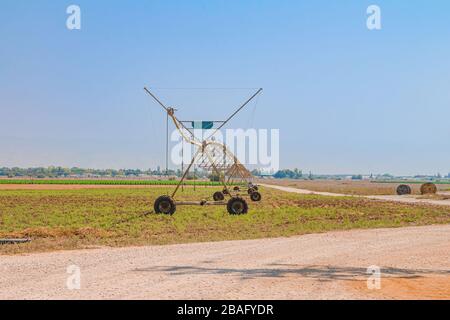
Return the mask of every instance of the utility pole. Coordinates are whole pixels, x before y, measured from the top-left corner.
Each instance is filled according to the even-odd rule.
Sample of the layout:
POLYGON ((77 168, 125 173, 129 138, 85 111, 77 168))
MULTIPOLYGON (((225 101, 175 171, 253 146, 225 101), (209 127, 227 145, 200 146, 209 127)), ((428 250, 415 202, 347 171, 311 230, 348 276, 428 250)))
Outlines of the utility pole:
MULTIPOLYGON (((181 165, 181 175, 184 171, 184 139, 181 140, 182 146, 181 155, 182 159, 180 160, 182 160, 181 165)), ((182 191, 184 191, 184 184, 182 184, 182 191)))
POLYGON ((168 166, 168 162, 169 144, 169 115, 167 112, 166 117, 166 172, 167 180, 169 177, 168 166))

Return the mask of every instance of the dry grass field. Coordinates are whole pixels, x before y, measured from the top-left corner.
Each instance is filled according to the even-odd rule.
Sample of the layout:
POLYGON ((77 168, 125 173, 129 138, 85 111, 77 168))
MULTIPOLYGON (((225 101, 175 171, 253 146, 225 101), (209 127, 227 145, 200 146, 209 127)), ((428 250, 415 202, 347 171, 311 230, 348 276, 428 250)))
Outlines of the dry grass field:
MULTIPOLYGON (((396 189, 400 183, 386 183, 352 180, 301 180, 279 179, 269 179, 267 180, 261 180, 261 183, 292 187, 314 191, 336 193, 354 195, 396 195, 396 189)), ((421 184, 418 183, 414 184, 409 184, 412 189, 412 193, 416 195, 420 195, 420 188, 421 184)), ((445 191, 450 191, 450 184, 437 184, 438 192, 445 191)))
MULTIPOLYGON (((146 216, 141 215, 152 210, 153 202, 156 197, 169 191, 170 187, 152 187, 147 189, 139 188, 91 189, 67 190, 0 190, 0 238, 31 237, 33 242, 25 244, 0 246, 0 254, 111 246, 146 245, 261 238, 298 235, 336 230, 345 230, 357 228, 369 228, 392 227, 450 223, 450 213, 448 208, 421 204, 404 204, 349 197, 329 197, 313 195, 299 195, 261 188, 264 200, 260 203, 249 203, 250 211, 246 216, 230 216, 224 206, 179 206, 174 216, 150 214, 146 216)), ((214 188, 205 187, 195 190, 187 187, 181 195, 186 199, 210 198, 214 188)))

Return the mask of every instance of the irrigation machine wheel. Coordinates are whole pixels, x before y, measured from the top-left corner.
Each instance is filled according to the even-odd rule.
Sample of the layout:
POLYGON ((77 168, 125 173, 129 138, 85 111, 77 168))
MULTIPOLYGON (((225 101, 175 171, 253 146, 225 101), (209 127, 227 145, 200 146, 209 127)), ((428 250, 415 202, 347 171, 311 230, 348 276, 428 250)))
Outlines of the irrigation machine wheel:
POLYGON ((218 191, 214 193, 213 196, 214 201, 220 201, 224 200, 224 196, 223 192, 218 191))
POLYGON ((171 197, 166 195, 164 195, 157 198, 154 204, 154 211, 159 214, 163 214, 172 215, 176 212, 176 207, 175 203, 171 197))
POLYGON ((420 189, 422 195, 429 194, 436 194, 437 192, 437 188, 435 184, 433 183, 426 183, 422 185, 420 189))
POLYGON ((261 201, 262 196, 261 195, 259 192, 255 191, 254 192, 250 194, 250 197, 252 201, 257 202, 261 201))
POLYGON ((237 215, 246 214, 248 211, 248 207, 247 202, 243 199, 239 197, 233 197, 228 201, 227 206, 227 210, 230 215, 237 215))
POLYGON ((408 185, 402 184, 398 186, 396 191, 398 195, 404 195, 411 194, 412 192, 411 187, 408 185))

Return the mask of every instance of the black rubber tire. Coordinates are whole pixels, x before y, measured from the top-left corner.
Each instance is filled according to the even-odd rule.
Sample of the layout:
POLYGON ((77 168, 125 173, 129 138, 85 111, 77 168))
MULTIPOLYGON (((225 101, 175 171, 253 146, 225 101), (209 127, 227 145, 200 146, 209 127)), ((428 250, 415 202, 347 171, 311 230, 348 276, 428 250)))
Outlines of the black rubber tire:
POLYGON ((230 215, 239 215, 246 214, 248 211, 248 207, 247 202, 243 199, 239 197, 233 197, 228 201, 227 206, 227 210, 230 215))
POLYGON ((224 199, 224 194, 222 192, 218 191, 219 192, 215 192, 213 195, 214 202, 215 201, 223 201, 224 199))
POLYGON ((249 188, 247 191, 250 196, 253 192, 257 191, 252 187, 253 188, 249 188))
POLYGON ((172 215, 176 212, 176 207, 175 203, 171 197, 166 195, 164 195, 157 198, 154 204, 154 211, 159 214, 163 214, 172 215))
POLYGON ((252 201, 257 202, 261 201, 262 197, 260 193, 256 191, 254 191, 254 192, 250 194, 250 197, 252 201))
POLYGON ((412 193, 411 187, 408 185, 402 184, 398 186, 396 191, 397 193, 397 195, 407 195, 412 193))
POLYGON ((422 185, 420 190, 422 195, 429 194, 436 194, 437 192, 437 188, 435 184, 430 182, 431 183, 426 183, 422 185))

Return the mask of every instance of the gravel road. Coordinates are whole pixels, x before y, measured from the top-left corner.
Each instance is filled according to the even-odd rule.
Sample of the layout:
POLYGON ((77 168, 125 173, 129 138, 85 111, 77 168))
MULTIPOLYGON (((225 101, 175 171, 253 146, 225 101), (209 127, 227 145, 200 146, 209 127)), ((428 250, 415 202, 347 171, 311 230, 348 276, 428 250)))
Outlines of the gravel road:
POLYGON ((356 230, 305 235, 296 237, 238 241, 124 248, 105 248, 12 256, 0 256, 0 299, 232 299, 387 299, 391 298, 422 299, 435 298, 450 299, 450 225, 389 229, 356 230), (369 290, 367 284, 367 268, 373 265, 380 267, 381 275, 381 288, 369 290), (72 265, 80 267, 80 290, 69 290, 66 282, 76 269, 66 269, 72 265))

